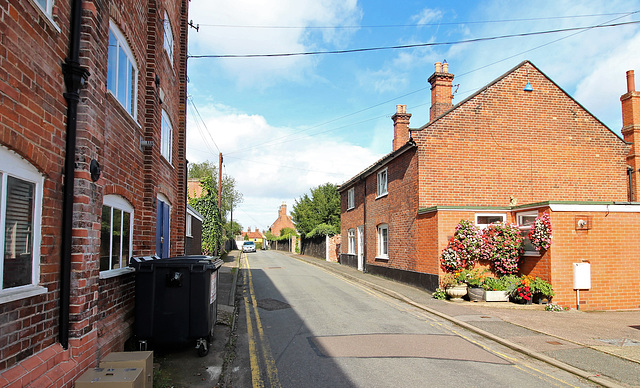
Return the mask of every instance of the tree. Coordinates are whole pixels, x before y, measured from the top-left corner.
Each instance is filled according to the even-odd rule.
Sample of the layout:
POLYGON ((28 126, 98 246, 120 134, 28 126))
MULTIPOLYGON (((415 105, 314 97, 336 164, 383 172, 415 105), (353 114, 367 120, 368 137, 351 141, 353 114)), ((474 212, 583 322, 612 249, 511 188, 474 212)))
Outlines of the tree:
POLYGON ((297 229, 304 235, 311 233, 313 229, 322 224, 326 224, 333 227, 337 230, 340 230, 340 196, 337 190, 337 185, 329 183, 311 189, 311 197, 305 193, 300 199, 295 201, 292 212, 292 217, 297 229))
MULTIPOLYGON (((239 204, 243 202, 243 195, 236 188, 236 182, 234 178, 223 173, 221 185, 222 198, 221 196, 222 219, 227 220, 229 214, 239 204)), ((194 163, 189 165, 188 174, 189 178, 201 178, 210 177, 215 184, 217 194, 218 170, 216 165, 209 161, 206 161, 201 163, 194 163)))

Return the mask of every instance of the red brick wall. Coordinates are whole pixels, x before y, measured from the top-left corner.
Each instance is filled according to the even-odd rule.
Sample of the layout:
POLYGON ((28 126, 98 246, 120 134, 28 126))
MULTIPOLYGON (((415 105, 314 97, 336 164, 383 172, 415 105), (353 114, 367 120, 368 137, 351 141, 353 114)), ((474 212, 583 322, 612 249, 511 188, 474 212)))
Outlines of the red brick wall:
POLYGON ((420 207, 439 205, 508 206, 512 195, 519 205, 554 200, 579 201, 627 201, 626 163, 625 158, 629 146, 588 113, 530 64, 525 64, 422 130, 413 132, 413 136, 419 147, 420 173, 420 207), (534 86, 534 92, 522 91, 527 80, 534 86))
POLYGON ((70 386, 78 376, 111 350, 121 350, 132 329, 134 298, 134 275, 123 275, 108 279, 99 279, 100 220, 104 195, 117 194, 127 199, 134 208, 133 256, 155 254, 156 196, 164 194, 171 203, 171 256, 184 252, 184 217, 186 197, 185 128, 186 79, 187 1, 137 0, 126 2, 98 0, 84 2, 81 39, 81 65, 89 70, 90 76, 82 92, 78 113, 73 232, 69 350, 64 350, 57 344, 59 312, 59 284, 64 152, 66 139, 66 102, 63 96, 65 89, 60 65, 68 54, 70 2, 55 2, 54 19, 61 32, 28 1, 12 1, 0 6, 0 113, 0 144, 18 153, 45 176, 42 210, 40 277, 39 285, 49 290, 46 294, 0 305, 0 386, 7 386, 12 383, 26 385, 40 377, 32 386, 70 386), (132 118, 106 89, 108 31, 110 18, 122 30, 134 55, 138 69, 137 118, 132 118), (160 124, 162 108, 171 118, 174 133, 173 160, 170 165, 160 154, 160 124), (170 64, 164 50, 162 24, 165 7, 172 22, 175 49, 174 66, 170 64), (91 182, 88 163, 95 158, 103 168, 98 182, 91 182), (154 80, 158 74, 165 97, 161 105, 154 80), (155 141, 153 148, 140 148, 140 138, 155 141))
POLYGON ((270 228, 271 233, 276 236, 279 236, 282 229, 287 228, 296 229, 295 225, 288 215, 286 209, 286 205, 282 204, 279 210, 278 218, 275 221, 270 228))

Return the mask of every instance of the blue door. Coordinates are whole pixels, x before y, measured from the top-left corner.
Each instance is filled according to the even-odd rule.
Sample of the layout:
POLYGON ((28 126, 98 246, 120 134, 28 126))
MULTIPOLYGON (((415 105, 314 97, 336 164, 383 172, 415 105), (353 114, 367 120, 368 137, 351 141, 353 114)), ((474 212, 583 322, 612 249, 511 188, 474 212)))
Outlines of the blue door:
POLYGON ((162 258, 169 257, 169 249, 170 245, 169 234, 170 218, 169 220, 170 212, 170 206, 159 198, 157 201, 157 214, 156 237, 156 254, 162 258))

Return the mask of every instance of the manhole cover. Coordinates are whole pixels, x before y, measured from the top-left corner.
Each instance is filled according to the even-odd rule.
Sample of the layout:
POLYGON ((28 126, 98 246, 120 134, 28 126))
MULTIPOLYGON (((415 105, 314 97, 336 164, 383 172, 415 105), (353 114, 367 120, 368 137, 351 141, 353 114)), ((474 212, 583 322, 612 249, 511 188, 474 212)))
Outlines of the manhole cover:
POLYGON ((282 309, 286 309, 291 307, 290 305, 284 302, 277 300, 269 298, 265 298, 267 299, 262 299, 257 301, 257 306, 265 310, 270 311, 278 310, 282 309))
POLYGON ((629 339, 599 339, 599 341, 612 345, 617 346, 640 346, 640 341, 637 341, 629 339))

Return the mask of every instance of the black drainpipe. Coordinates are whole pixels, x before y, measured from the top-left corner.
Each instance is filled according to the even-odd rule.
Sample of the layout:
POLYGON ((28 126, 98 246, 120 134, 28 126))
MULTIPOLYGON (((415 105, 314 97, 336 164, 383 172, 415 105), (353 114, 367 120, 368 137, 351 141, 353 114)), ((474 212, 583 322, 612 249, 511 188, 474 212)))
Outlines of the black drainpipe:
POLYGON ((363 273, 367 273, 367 240, 366 236, 367 214, 366 201, 367 197, 366 184, 366 177, 360 179, 364 182, 363 211, 363 241, 364 239, 363 248, 364 252, 363 253, 363 273))
POLYGON ((60 300, 59 341, 64 349, 68 349, 69 333, 69 324, 71 273, 71 263, 74 191, 74 180, 76 145, 77 109, 80 97, 80 91, 89 75, 88 70, 80 66, 79 60, 80 54, 80 32, 82 12, 82 0, 73 0, 71 12, 70 37, 70 45, 69 56, 62 65, 66 90, 63 94, 68 103, 67 116, 67 137, 65 159, 63 190, 63 202, 62 242, 60 272, 60 300))
POLYGON ((635 172, 633 168, 629 167, 627 167, 628 182, 629 190, 629 194, 628 198, 629 202, 633 202, 634 196, 634 194, 633 175, 635 172))

